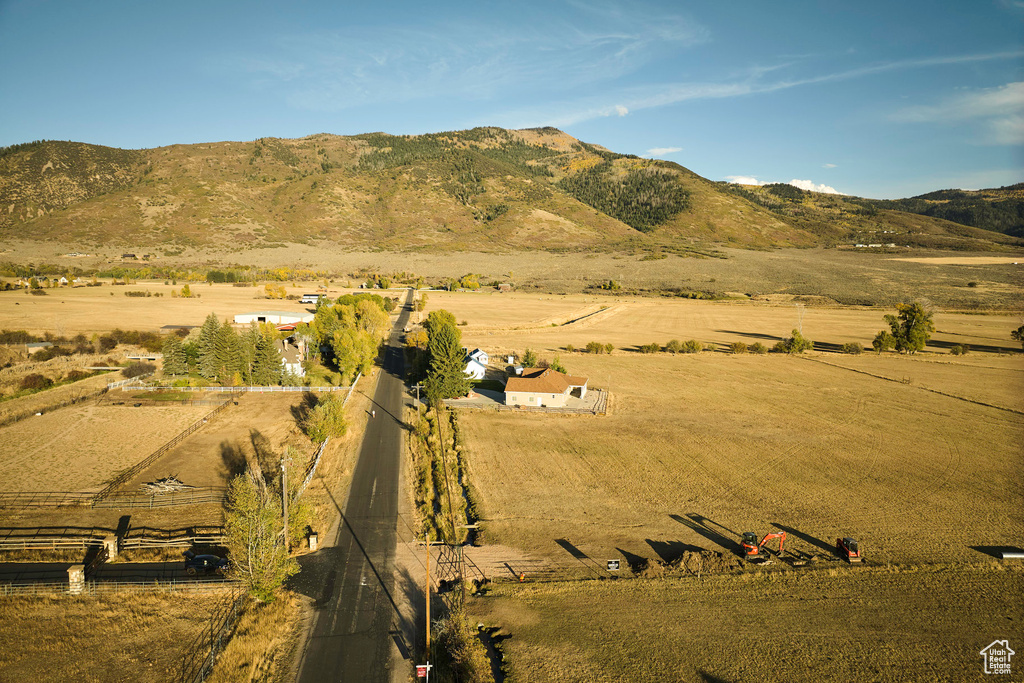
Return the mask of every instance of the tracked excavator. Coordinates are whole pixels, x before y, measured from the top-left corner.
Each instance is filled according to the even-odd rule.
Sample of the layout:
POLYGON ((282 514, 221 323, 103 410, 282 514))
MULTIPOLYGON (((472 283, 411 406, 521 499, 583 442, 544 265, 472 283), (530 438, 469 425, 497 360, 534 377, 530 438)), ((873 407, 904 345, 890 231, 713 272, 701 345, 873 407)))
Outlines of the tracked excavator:
POLYGON ((786 535, 786 531, 780 531, 776 532, 769 532, 758 542, 757 535, 753 532, 743 532, 741 544, 744 558, 749 561, 763 561, 770 558, 770 551, 766 546, 773 540, 778 539, 779 543, 777 557, 782 557, 786 535))

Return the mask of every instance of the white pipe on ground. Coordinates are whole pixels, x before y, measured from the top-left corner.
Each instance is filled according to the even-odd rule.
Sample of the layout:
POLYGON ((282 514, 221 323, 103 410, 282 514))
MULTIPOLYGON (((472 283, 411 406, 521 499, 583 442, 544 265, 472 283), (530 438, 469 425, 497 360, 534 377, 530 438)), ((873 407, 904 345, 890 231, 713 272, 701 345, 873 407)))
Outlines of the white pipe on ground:
POLYGON ((1005 551, 1001 553, 1002 559, 1024 559, 1024 552, 1020 551, 1005 551))

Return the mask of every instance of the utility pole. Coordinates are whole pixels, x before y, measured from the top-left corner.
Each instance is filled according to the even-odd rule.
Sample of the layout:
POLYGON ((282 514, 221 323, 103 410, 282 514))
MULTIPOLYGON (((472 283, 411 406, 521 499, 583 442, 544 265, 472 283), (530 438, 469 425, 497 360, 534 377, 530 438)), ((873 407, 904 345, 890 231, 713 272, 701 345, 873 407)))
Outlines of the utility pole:
POLYGON ((431 583, 430 582, 430 549, 429 532, 426 532, 426 586, 425 590, 426 602, 426 652, 427 670, 429 676, 430 646, 430 629, 431 625, 430 618, 430 603, 431 599, 430 594, 431 583))
POLYGON ((416 408, 418 412, 420 407, 420 403, 419 392, 423 388, 421 384, 417 384, 412 387, 416 390, 416 408))

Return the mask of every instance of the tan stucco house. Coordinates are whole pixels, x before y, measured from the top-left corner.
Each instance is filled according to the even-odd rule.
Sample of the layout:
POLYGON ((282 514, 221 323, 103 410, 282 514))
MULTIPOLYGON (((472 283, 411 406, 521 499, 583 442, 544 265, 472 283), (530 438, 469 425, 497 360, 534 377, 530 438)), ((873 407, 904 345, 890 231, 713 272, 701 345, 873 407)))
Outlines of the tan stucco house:
POLYGON ((588 378, 567 375, 550 368, 529 368, 523 370, 522 375, 509 378, 505 387, 505 404, 528 407, 565 407, 571 395, 582 398, 586 395, 588 378))

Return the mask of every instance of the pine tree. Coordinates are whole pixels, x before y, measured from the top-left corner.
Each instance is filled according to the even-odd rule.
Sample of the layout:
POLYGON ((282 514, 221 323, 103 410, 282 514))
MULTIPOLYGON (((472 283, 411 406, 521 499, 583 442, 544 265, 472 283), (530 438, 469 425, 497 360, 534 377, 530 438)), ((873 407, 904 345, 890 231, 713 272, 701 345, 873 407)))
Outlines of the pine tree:
POLYGON ((426 382, 435 388, 440 399, 451 398, 465 395, 470 387, 465 371, 465 355, 461 345, 461 332, 451 324, 432 324, 429 330, 428 352, 430 356, 430 365, 426 382))
POLYGON ((199 374, 208 379, 215 377, 217 368, 216 366, 217 360, 215 353, 216 342, 219 334, 220 324, 215 313, 210 313, 205 320, 200 330, 198 346, 199 354, 199 360, 198 364, 199 374))
POLYGON ((187 360, 183 345, 180 339, 177 335, 171 334, 164 341, 162 350, 163 356, 163 373, 166 375, 176 375, 187 374, 187 360))
POLYGON ((257 340, 256 351, 253 365, 252 378, 253 384, 257 386, 267 386, 279 384, 282 376, 282 360, 275 341, 262 332, 257 340))
POLYGON ((228 381, 240 367, 239 358, 240 353, 238 336, 231 325, 226 320, 218 330, 214 346, 215 372, 218 379, 223 382, 228 381))

